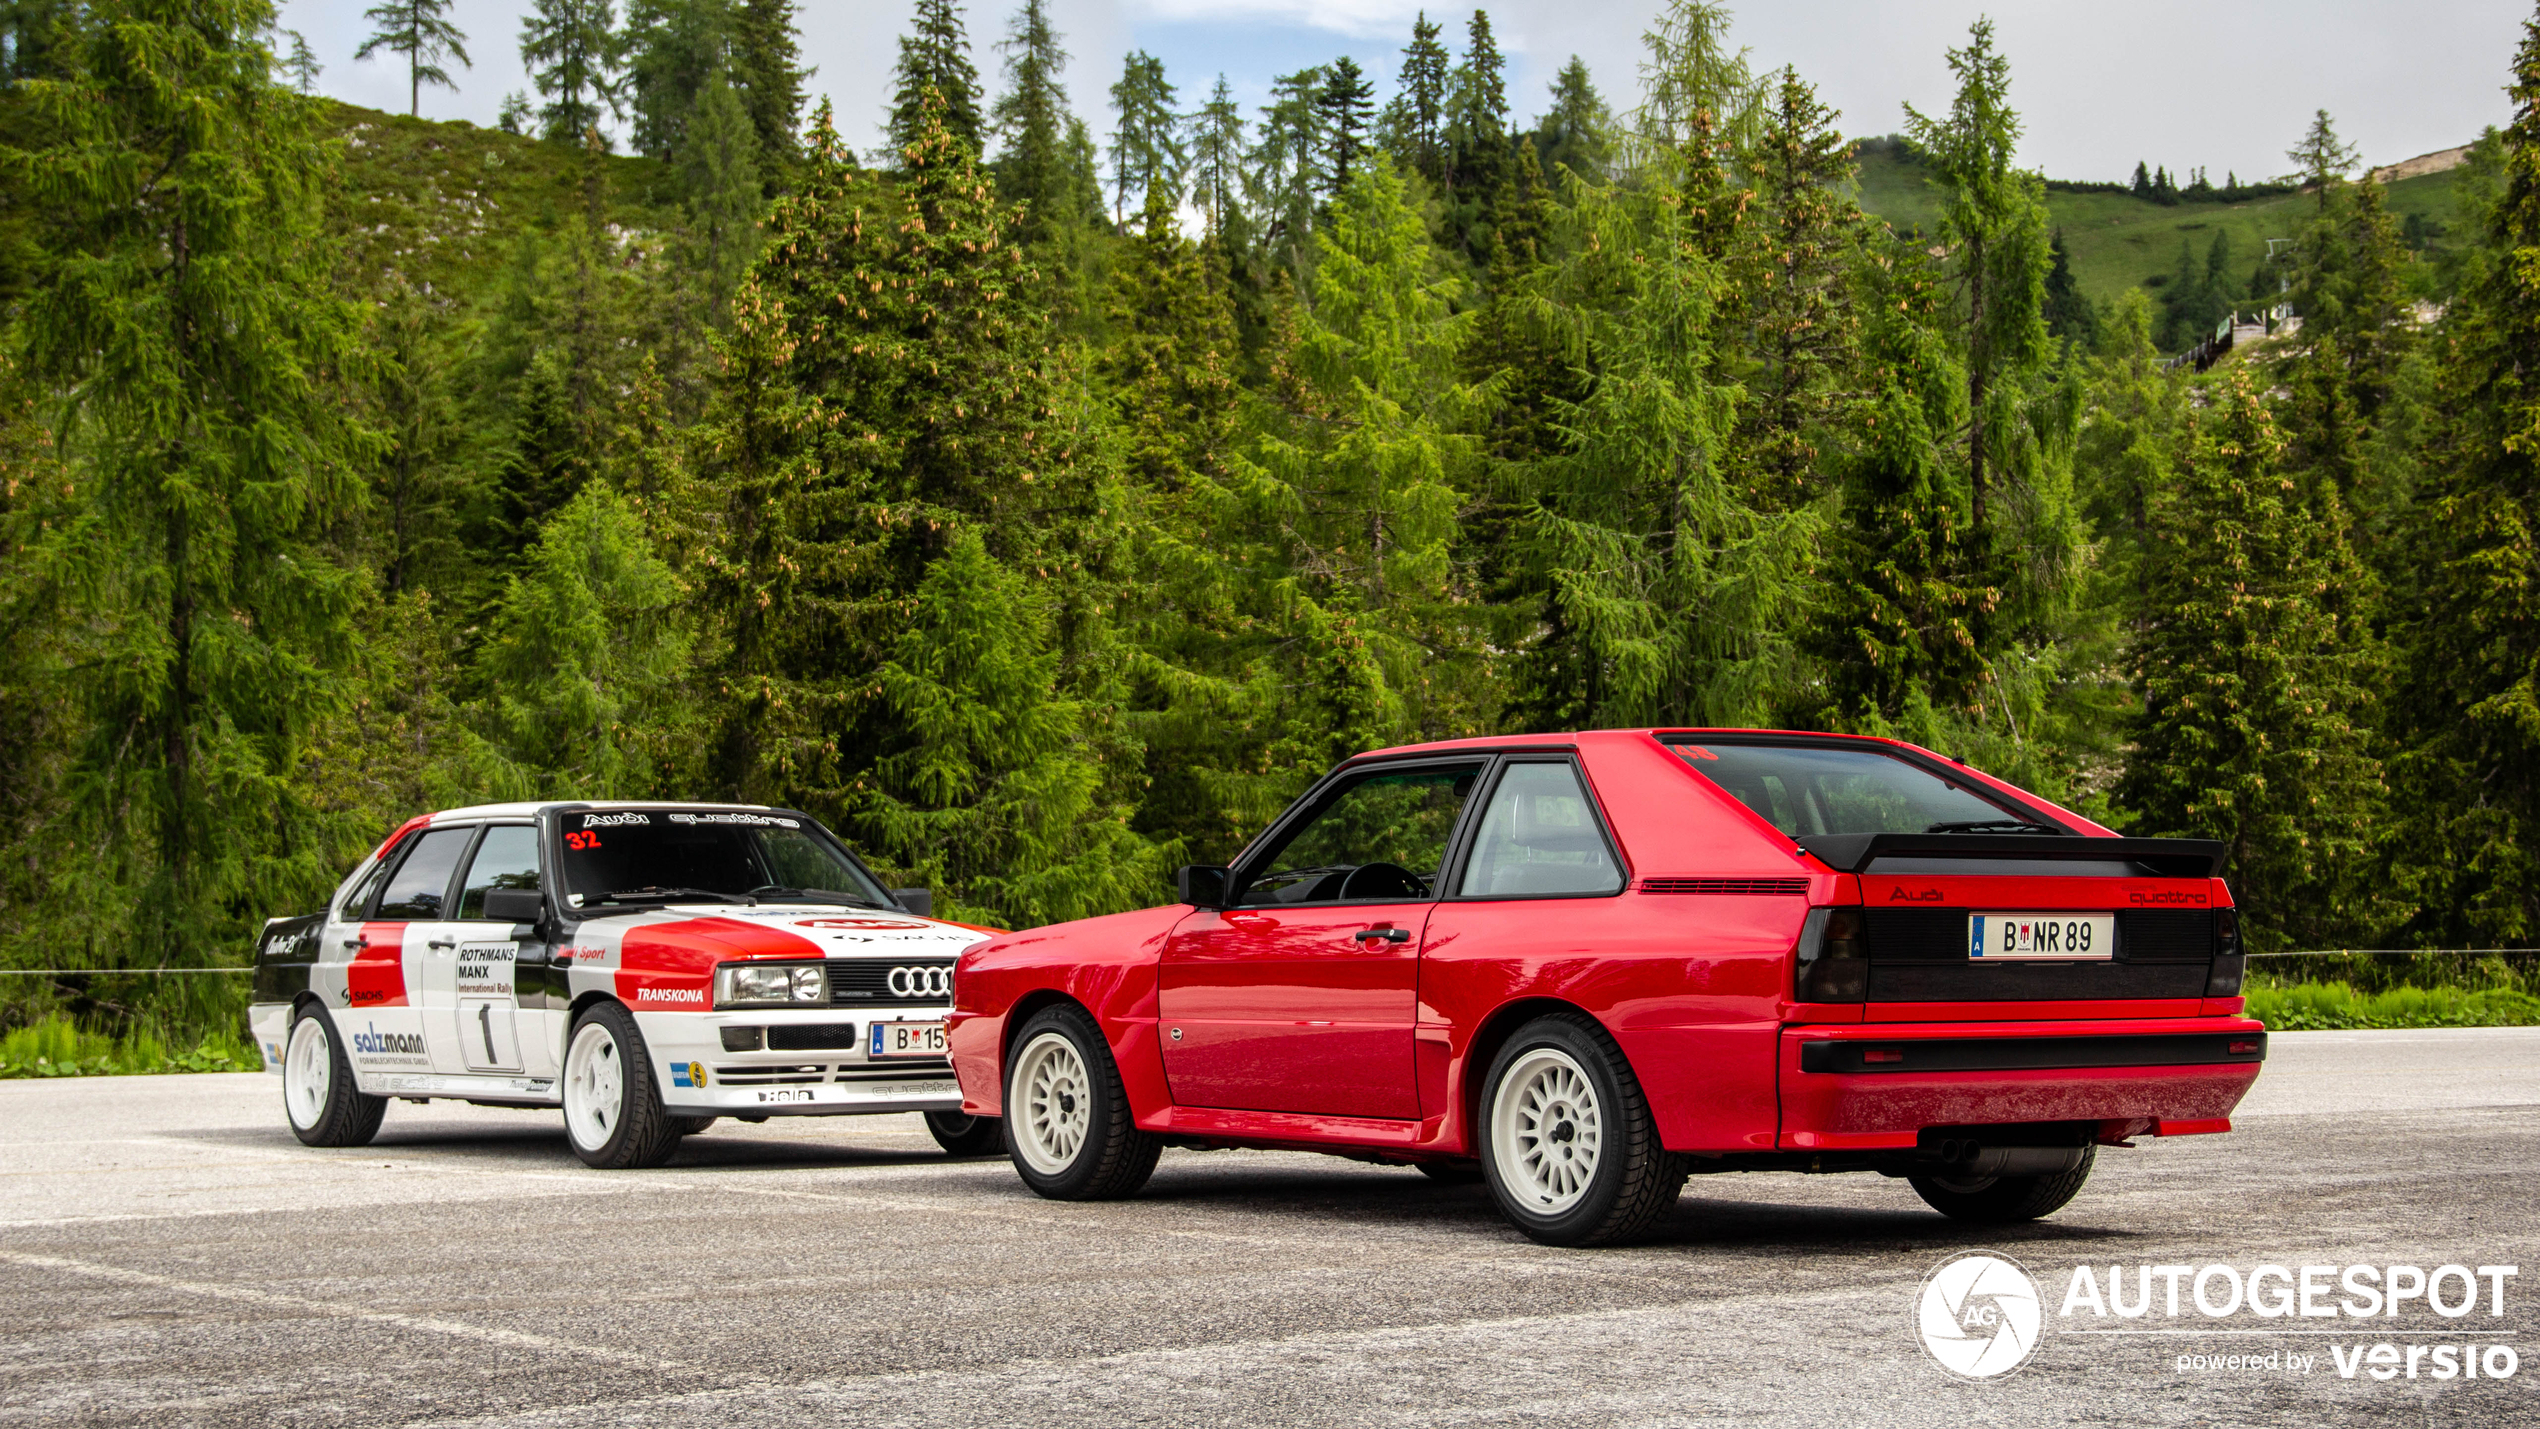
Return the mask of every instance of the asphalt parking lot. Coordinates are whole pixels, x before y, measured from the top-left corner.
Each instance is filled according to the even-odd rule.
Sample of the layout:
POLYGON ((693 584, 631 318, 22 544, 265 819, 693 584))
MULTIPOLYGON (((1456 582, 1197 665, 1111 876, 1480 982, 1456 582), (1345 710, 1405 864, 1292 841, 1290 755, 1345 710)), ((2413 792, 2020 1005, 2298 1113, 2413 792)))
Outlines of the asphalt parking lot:
POLYGON ((2540 1360, 2531 1337, 2540 1273, 2540 1030, 2283 1034, 2235 1132, 2108 1152, 2078 1201, 2049 1221, 2008 1230, 1961 1228, 1924 1209, 1903 1183, 1875 1177, 1719 1176, 1693 1180, 1658 1244, 1618 1252, 1546 1250, 1506 1229, 1481 1188, 1440 1188, 1415 1172, 1297 1154, 1168 1152, 1148 1192, 1129 1203, 1060 1206, 1028 1195, 1004 1161, 946 1162, 913 1117, 718 1124, 658 1172, 592 1173, 571 1158, 556 1114, 395 1103, 378 1143, 360 1152, 309 1150, 284 1128, 278 1080, 255 1075, 0 1082, 0 1420, 55 1424, 948 1425, 2445 1424, 2540 1423, 2540 1360), (2269 1320, 2056 1318, 2077 1265, 2521 1265, 2502 1318, 2407 1316, 2286 1336, 2269 1320), (1971 1247, 2015 1257, 2042 1286, 2048 1328, 2022 1370, 1983 1384, 1952 1379, 1917 1342, 1914 1305, 1935 1264, 1971 1247), (2517 1347, 2523 1366, 2508 1379, 2345 1378, 2322 1347, 2463 1337, 2517 1347), (2257 1367, 2180 1369, 2181 1355, 2255 1355, 2257 1367))

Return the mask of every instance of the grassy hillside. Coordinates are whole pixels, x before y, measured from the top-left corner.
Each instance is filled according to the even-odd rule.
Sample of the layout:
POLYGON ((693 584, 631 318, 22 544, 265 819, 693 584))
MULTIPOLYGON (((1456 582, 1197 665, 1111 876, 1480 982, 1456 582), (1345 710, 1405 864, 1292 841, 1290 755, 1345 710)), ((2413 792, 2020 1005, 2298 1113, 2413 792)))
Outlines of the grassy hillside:
MULTIPOLYGON (((511 256, 522 231, 547 231, 584 206, 585 157, 572 146, 535 140, 461 122, 426 121, 330 102, 330 126, 342 145, 342 177, 329 196, 328 222, 347 240, 346 262, 357 285, 400 273, 438 293, 463 301, 480 296, 511 256)), ((609 222, 629 231, 661 231, 673 221, 664 166, 646 157, 609 156, 601 160, 601 206, 609 222)))
MULTIPOLYGON (((2063 230, 2077 279, 2088 298, 2104 302, 2135 286, 2154 287, 2175 269, 2182 237, 2190 243, 2200 264, 2217 230, 2228 230, 2235 269, 2251 270, 2270 239, 2294 236, 2316 200, 2294 193, 2240 204, 2195 203, 2164 206, 2125 195, 2050 192, 2047 197, 2052 222, 2063 230)), ((1859 183, 1863 208, 1899 226, 1934 227, 1940 207, 1921 167, 1891 153, 1869 148, 1863 152, 1859 183)), ((2391 207, 2402 223, 2413 213, 2458 231, 2461 221, 2452 204, 2457 169, 2397 181, 2389 186, 2391 207)))

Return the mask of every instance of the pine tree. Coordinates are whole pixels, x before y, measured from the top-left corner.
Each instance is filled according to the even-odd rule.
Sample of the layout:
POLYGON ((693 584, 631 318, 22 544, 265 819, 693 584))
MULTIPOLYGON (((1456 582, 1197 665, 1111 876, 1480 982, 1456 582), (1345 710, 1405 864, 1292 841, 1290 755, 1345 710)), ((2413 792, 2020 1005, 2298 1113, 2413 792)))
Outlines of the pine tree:
POLYGON ((675 160, 679 157, 699 94, 708 77, 727 66, 737 19, 728 0, 629 0, 620 44, 626 55, 625 92, 633 117, 632 148, 644 155, 675 160))
POLYGON ((1586 183, 1604 182, 1613 154, 1613 115, 1595 88, 1585 64, 1575 53, 1557 74, 1549 88, 1553 105, 1538 121, 1535 134, 1541 164, 1548 172, 1566 169, 1586 183))
POLYGON ((622 111, 621 38, 616 28, 613 0, 532 0, 531 12, 523 21, 520 52, 538 93, 548 101, 538 113, 543 138, 579 143, 600 124, 604 110, 613 117, 622 111))
POLYGON ((1745 296, 1741 311, 1747 331, 1741 380, 1749 398, 1740 408, 1734 446, 1752 498, 1774 508, 1803 503, 1824 493, 1831 478, 1831 448, 1856 419, 1861 387, 1854 274, 1861 260, 1861 214, 1844 195, 1855 175, 1850 145, 1834 127, 1837 116, 1791 68, 1775 82, 1749 162, 1754 184, 1750 221, 1743 225, 1730 276, 1745 296))
POLYGON ((2117 799, 2140 815, 2146 833, 2221 839, 2254 947, 2315 946, 2371 928, 2370 906, 2357 895, 2359 865, 2384 792, 2362 719, 2378 664, 2377 643, 2364 621, 2339 617, 2326 597, 2361 578, 2331 489, 2306 502, 2282 471, 2283 438, 2247 368, 2224 370, 2192 420, 2188 460, 2151 500, 2142 633, 2133 646, 2134 679, 2143 701, 2117 799))
POLYGON ((289 35, 292 43, 289 56, 281 66, 281 71, 291 77, 295 88, 304 95, 314 94, 317 81, 324 69, 301 33, 295 29, 283 32, 289 35))
POLYGON ((20 81, 48 142, 7 162, 60 228, 54 280, 30 295, 23 318, 28 368, 64 405, 50 417, 86 470, 86 508, 71 535, 85 589, 117 593, 74 680, 88 732, 68 771, 82 842, 101 853, 84 866, 82 957, 184 966, 231 955, 255 911, 302 904, 335 881, 345 849, 295 777, 312 728, 339 698, 359 580, 316 546, 320 526, 358 502, 348 476, 368 460, 371 438, 349 423, 337 376, 360 366, 357 318, 329 286, 336 260, 319 223, 319 197, 334 176, 309 103, 274 85, 263 41, 273 12, 258 0, 119 0, 90 7, 93 24, 64 33, 66 79, 20 81))
POLYGON ((1129 829, 1129 809, 1110 796, 1099 765, 1083 756, 1093 712, 1065 692, 1046 609, 1015 571, 991 556, 979 531, 963 528, 913 592, 908 619, 874 678, 881 706, 898 733, 859 789, 852 820, 885 862, 951 894, 941 912, 1032 926, 1149 904, 1164 888, 1168 854, 1129 829))
POLYGON ((1826 708, 1815 716, 1827 726, 1882 733, 1926 730, 1986 702, 1986 652, 1996 649, 2002 578, 1975 538, 1964 466, 1949 449, 1965 418, 1965 376, 1948 335, 1950 302, 1944 280, 1917 241, 1889 234, 1871 243, 1861 270, 1864 364, 1875 379, 1846 463, 1842 519, 1828 541, 1829 601, 1810 629, 1810 644, 1826 670, 1826 708))
POLYGON ((1909 127, 1926 152, 1945 199, 1941 233, 1955 248, 1956 277, 1962 294, 1959 335, 1967 384, 1967 439, 1973 521, 1980 538, 2000 513, 1990 510, 1997 482, 2020 479, 2027 425, 2022 421, 2034 385, 2055 353, 2042 317, 2045 277, 2051 264, 2041 178, 2014 165, 2021 124, 2008 104, 2009 64, 1993 48, 1990 21, 1973 23, 1967 48, 1949 51, 1949 64, 1961 83, 1948 116, 1933 120, 1908 107, 1909 127))
POLYGON ((1006 39, 998 47, 1005 57, 1006 92, 995 101, 992 118, 1003 149, 995 165, 999 196, 1025 206, 1017 237, 1028 244, 1048 238, 1054 226, 1074 219, 1067 200, 1069 186, 1064 141, 1069 111, 1061 76, 1069 58, 1048 18, 1046 0, 1027 0, 1014 16, 1006 39))
POLYGON ((2130 191, 2135 198, 2150 200, 2152 192, 2152 181, 2149 169, 2145 162, 2139 161, 2131 180, 2130 191))
POLYGON ((1801 622, 1820 519, 1813 509, 1775 515, 1749 502, 1723 460, 1735 419, 1734 389, 1721 379, 1713 349, 1722 332, 1714 306, 1722 274, 1698 241, 1698 208, 1657 169, 1658 183, 1574 190, 1576 205, 1556 214, 1562 231, 1552 246, 1567 258, 1544 283, 1546 334, 1596 379, 1585 397, 1557 409, 1567 448, 1528 474, 1538 504, 1528 521, 1533 570, 1544 600, 1544 632, 1520 656, 1515 717, 1529 728, 1572 728, 1621 723, 1758 724, 1789 698, 1802 664, 1791 636, 1801 622))
POLYGON ((742 275, 758 254, 758 220, 762 207, 756 131, 742 102, 719 69, 709 74, 695 99, 678 165, 681 187, 688 212, 691 261, 704 280, 709 319, 720 325, 742 275))
POLYGON ((658 552, 633 504, 604 484, 593 483, 548 516, 517 574, 507 578, 480 661, 482 682, 493 693, 486 713, 487 735, 537 798, 624 798, 660 790, 688 724, 679 696, 694 636, 685 613, 686 593, 658 552))
POLYGON ((978 75, 972 59, 961 6, 953 0, 917 0, 911 33, 901 37, 891 106, 886 127, 893 154, 899 155, 924 137, 926 97, 930 90, 942 98, 944 127, 976 157, 982 153, 983 129, 978 75))
POLYGON ((1276 78, 1271 91, 1272 104, 1264 107, 1249 165, 1259 189, 1265 242, 1298 284, 1308 281, 1313 271, 1315 216, 1327 190, 1328 176, 1322 171, 1324 145, 1317 101, 1323 78, 1321 70, 1310 68, 1276 78))
MULTIPOLYGON (((2393 808, 2401 815, 2387 842, 2401 889, 2420 909, 2402 936, 2422 946, 2526 946, 2540 936, 2540 667, 2540 402, 2529 375, 2540 370, 2540 279, 2527 257, 2540 249, 2540 18, 2527 19, 2511 67, 2512 119, 2493 143, 2494 178, 2471 190, 2480 231, 2442 330, 2435 433, 2426 455, 2427 486, 2399 541, 2423 572, 2403 589, 2391 622, 2403 651, 2398 682, 2384 706, 2392 743, 2393 808)), ((2486 181, 2486 163, 2465 176, 2486 181)))
POLYGON ((447 587, 463 552, 458 525, 475 485, 467 461, 470 444, 458 410, 455 363, 447 320, 410 283, 398 282, 376 312, 371 346, 380 362, 374 388, 377 430, 386 443, 372 481, 372 507, 379 529, 373 559, 384 595, 394 598, 416 587, 447 587))
POLYGON ((1165 78, 1161 62, 1141 51, 1127 56, 1122 77, 1110 90, 1117 121, 1111 145, 1114 219, 1124 216, 1129 198, 1162 186, 1178 202, 1187 157, 1181 136, 1181 119, 1174 109, 1176 90, 1165 78))
POLYGON ((1709 0, 1670 0, 1653 28, 1642 36, 1649 57, 1642 62, 1643 103, 1634 120, 1644 139, 1666 148, 1683 149, 1698 142, 1716 157, 1735 156, 1751 141, 1758 117, 1759 89, 1745 49, 1729 50, 1726 39, 1731 17, 1725 6, 1709 0))
POLYGON ((2099 326, 2097 309, 2081 291, 2070 263, 2070 257, 2060 226, 2050 236, 2049 266, 2044 288, 2043 315, 2052 336, 2086 352, 2096 345, 2099 326))
POLYGON ((1466 53, 1454 71, 1444 118, 1445 188, 1449 204, 1447 226, 1454 243, 1478 260, 1487 261, 1493 219, 1489 201, 1506 182, 1510 157, 1503 57, 1498 49, 1486 11, 1476 10, 1469 23, 1466 53))
POLYGON ((1433 183, 1442 183, 1445 175, 1445 125, 1452 56, 1439 41, 1441 26, 1427 20, 1423 10, 1416 17, 1412 41, 1402 52, 1404 59, 1398 72, 1396 97, 1387 105, 1380 123, 1380 140, 1403 171, 1416 172, 1433 183))
POLYGON ((1368 148, 1370 123, 1374 113, 1373 86, 1353 58, 1343 55, 1328 68, 1326 81, 1316 99, 1326 150, 1324 166, 1334 191, 1345 189, 1368 148))
POLYGON ((1206 104, 1193 118, 1191 133, 1191 197, 1205 218, 1207 232, 1212 236, 1224 231, 1245 199, 1246 126, 1222 72, 1206 104))
POLYGON ((1107 391, 1127 447, 1127 475, 1131 486, 1170 497, 1188 491, 1196 482, 1221 480, 1235 436, 1240 393, 1236 382, 1233 319, 1221 275, 1212 273, 1198 246, 1179 235, 1169 194, 1160 186, 1149 191, 1141 222, 1112 274, 1107 318, 1114 339, 1096 357, 1095 372, 1107 391))
MULTIPOLYGON (((365 12, 363 17, 377 27, 356 52, 356 62, 367 60, 382 49, 406 56, 410 75, 410 115, 419 116, 420 89, 426 82, 456 91, 457 86, 441 63, 454 58, 462 67, 473 68, 464 46, 465 36, 446 16, 452 0, 383 0, 365 12)), ((295 65, 307 51, 303 43, 294 54, 295 65)))
POLYGON ((2320 109, 2300 142, 2285 155, 2297 166, 2284 180, 2315 189, 2321 202, 2325 206, 2333 182, 2344 180, 2361 162, 2360 153, 2340 139, 2328 110, 2320 109))
POLYGON ((801 66, 792 0, 740 0, 734 14, 729 56, 729 78, 741 95, 755 131, 765 182, 777 184, 799 154, 799 129, 806 70, 801 66))

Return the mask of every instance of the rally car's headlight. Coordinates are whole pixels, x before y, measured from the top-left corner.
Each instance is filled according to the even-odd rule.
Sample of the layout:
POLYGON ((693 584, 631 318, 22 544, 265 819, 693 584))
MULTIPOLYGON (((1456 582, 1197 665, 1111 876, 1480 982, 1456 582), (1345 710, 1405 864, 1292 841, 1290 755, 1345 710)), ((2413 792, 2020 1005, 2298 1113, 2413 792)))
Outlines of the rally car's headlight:
POLYGON ((751 1007, 824 1005, 829 1001, 824 968, 820 964, 740 964, 718 967, 716 975, 716 1006, 721 1007, 751 1007))

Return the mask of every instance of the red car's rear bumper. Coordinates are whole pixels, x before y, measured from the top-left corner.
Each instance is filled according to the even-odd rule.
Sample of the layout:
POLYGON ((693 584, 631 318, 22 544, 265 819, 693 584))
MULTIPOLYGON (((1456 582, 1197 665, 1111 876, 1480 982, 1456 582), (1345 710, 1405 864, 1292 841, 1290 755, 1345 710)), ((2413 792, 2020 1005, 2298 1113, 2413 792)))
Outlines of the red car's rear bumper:
POLYGON ((1912 1147, 1924 1127, 2100 1121, 2104 1138, 2228 1131, 2229 1116, 2258 1074, 2265 1049, 2264 1025, 2250 1018, 2225 1016, 2108 1021, 1793 1026, 1783 1029, 1777 1060, 1781 1108, 1780 1148, 1791 1150, 1874 1150, 1912 1147))

